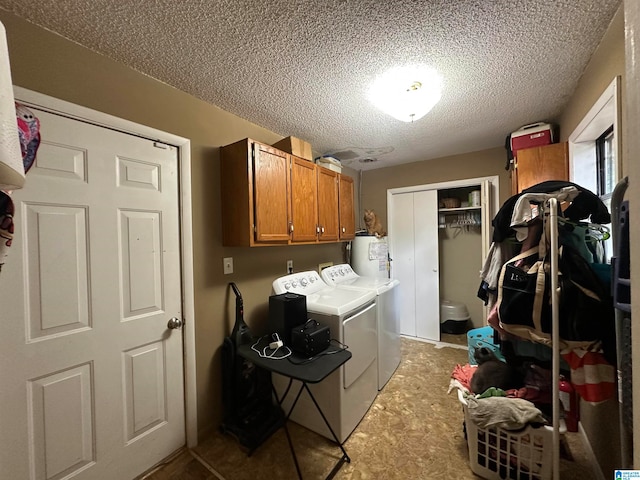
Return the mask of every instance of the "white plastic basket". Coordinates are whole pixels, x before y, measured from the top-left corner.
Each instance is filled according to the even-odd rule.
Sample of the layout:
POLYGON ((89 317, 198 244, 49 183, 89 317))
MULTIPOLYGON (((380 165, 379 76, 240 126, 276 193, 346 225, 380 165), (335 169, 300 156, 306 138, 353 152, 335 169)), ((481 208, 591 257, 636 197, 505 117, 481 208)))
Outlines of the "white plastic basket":
POLYGON ((511 479, 516 480, 547 480, 552 478, 552 453, 553 429, 548 426, 536 428, 530 426, 518 431, 510 431, 497 427, 483 428, 476 425, 469 415, 466 400, 459 389, 458 397, 463 406, 465 417, 466 432, 469 454, 470 468, 476 475, 489 480, 511 479))

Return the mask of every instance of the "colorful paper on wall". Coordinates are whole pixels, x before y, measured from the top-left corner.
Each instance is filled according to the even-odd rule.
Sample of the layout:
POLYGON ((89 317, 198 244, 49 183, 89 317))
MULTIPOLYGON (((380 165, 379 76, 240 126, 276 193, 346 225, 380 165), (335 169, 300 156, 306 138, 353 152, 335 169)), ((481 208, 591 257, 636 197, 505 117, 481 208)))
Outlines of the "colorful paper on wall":
POLYGON ((25 176, 16 119, 16 112, 14 100, 6 35, 4 27, 0 21, 0 190, 13 190, 24 186, 25 176))

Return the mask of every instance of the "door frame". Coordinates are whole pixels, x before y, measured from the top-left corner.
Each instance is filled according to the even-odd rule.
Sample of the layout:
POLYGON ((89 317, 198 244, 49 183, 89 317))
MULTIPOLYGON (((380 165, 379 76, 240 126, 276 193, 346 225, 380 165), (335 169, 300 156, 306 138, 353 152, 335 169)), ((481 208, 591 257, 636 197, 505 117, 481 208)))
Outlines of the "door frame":
POLYGON ((185 138, 68 102, 14 85, 14 98, 27 106, 110 129, 164 143, 177 147, 179 168, 179 210, 180 220, 182 311, 184 324, 183 331, 183 357, 184 379, 186 445, 190 448, 195 447, 198 441, 197 428, 197 395, 195 341, 195 317, 192 220, 191 185, 191 171, 190 140, 185 138))

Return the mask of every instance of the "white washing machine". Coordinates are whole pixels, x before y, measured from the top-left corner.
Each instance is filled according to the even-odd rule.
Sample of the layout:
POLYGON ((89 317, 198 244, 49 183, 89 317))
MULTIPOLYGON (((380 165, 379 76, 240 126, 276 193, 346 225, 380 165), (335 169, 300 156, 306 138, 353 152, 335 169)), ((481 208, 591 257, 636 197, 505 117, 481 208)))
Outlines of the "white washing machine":
MULTIPOLYGON (((327 285, 315 270, 291 274, 273 281, 273 290, 275 294, 290 292, 306 295, 308 317, 330 327, 331 338, 346 345, 352 354, 351 359, 321 382, 309 386, 322 411, 341 443, 347 439, 367 412, 377 395, 377 370, 376 297, 373 292, 340 289, 327 285)), ((292 420, 332 440, 332 436, 308 395, 302 394, 291 416, 292 420)), ((280 398, 287 386, 290 379, 274 374, 273 383, 280 398)), ((293 400, 292 395, 288 395, 283 404, 285 411, 289 410, 293 400)))
POLYGON ((370 291, 376 294, 377 331, 378 335, 377 344, 378 387, 379 391, 384 387, 397 368, 401 360, 400 324, 398 298, 398 280, 381 277, 374 277, 360 276, 347 263, 326 268, 322 270, 322 278, 328 284, 341 288, 365 291, 370 291))

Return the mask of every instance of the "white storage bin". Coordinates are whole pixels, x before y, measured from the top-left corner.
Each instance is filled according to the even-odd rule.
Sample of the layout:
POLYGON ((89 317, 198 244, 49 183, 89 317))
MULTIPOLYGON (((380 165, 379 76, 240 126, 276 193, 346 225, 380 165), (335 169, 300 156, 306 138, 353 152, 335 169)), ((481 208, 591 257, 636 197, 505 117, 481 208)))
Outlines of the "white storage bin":
POLYGON ((461 334, 467 332, 467 323, 470 318, 467 307, 462 303, 446 300, 441 300, 440 305, 440 321, 442 333, 461 334))
POLYGON ((330 156, 320 157, 316 159, 316 162, 319 166, 341 173, 342 168, 340 160, 330 156))
POLYGON ((465 400, 462 392, 458 389, 458 397, 463 406, 469 455, 470 468, 476 475, 489 480, 511 479, 516 480, 547 480, 552 478, 552 463, 553 429, 547 425, 537 428, 528 425, 523 430, 515 431, 506 430, 498 427, 481 428, 470 418, 465 400))

